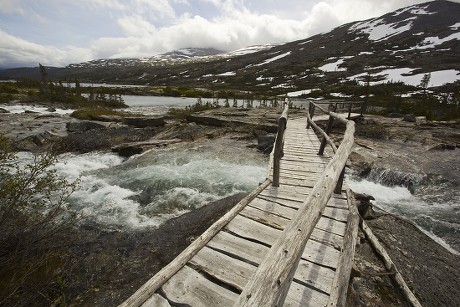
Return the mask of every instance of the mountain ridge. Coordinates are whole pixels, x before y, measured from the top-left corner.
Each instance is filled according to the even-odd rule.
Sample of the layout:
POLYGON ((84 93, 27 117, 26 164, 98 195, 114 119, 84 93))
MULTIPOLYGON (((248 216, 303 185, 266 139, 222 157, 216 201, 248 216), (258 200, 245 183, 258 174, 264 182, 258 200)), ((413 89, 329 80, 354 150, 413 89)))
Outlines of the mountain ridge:
POLYGON ((157 57, 156 63, 153 56, 148 60, 122 65, 85 65, 54 68, 49 73, 51 78, 76 78, 94 82, 125 83, 160 86, 178 86, 259 92, 276 95, 296 92, 311 91, 316 88, 351 83, 364 84, 368 78, 372 85, 388 82, 402 82, 408 85, 417 86, 424 74, 431 73, 431 81, 428 87, 435 88, 445 84, 460 84, 460 3, 442 0, 408 6, 368 20, 347 23, 327 32, 296 41, 253 50, 254 52, 215 53, 211 55, 192 56, 178 55, 175 59, 165 60, 157 57))

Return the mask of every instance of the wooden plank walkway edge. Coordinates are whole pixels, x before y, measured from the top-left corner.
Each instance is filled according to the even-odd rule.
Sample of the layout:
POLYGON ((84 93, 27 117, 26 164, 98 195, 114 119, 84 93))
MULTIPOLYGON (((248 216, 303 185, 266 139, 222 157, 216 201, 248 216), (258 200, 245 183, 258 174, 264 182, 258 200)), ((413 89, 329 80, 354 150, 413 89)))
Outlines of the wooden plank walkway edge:
POLYGON ((267 179, 262 183, 257 188, 244 198, 228 212, 217 221, 201 235, 197 238, 171 262, 162 269, 149 280, 140 287, 134 294, 121 304, 118 307, 137 307, 142 305, 146 301, 172 276, 177 272, 201 249, 226 225, 250 202, 263 190, 270 185, 271 180, 267 179))

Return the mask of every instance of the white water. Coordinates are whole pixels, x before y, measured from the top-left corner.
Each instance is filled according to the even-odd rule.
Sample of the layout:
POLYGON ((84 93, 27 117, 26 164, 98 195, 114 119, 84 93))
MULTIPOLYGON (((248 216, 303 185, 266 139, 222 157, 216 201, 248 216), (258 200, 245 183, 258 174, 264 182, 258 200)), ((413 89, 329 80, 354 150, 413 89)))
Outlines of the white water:
POLYGON ((460 208, 459 197, 444 187, 444 189, 438 185, 435 186, 439 193, 433 193, 432 189, 427 190, 421 187, 414 196, 406 187, 396 186, 390 187, 364 179, 359 179, 347 177, 347 183, 352 190, 356 192, 372 195, 375 199, 373 202, 377 207, 391 213, 408 219, 414 222, 422 231, 451 252, 456 254, 460 254, 457 250, 460 246, 458 239, 458 235, 460 232, 459 212, 460 208))
MULTIPOLYGON (((82 214, 82 224, 99 225, 106 228, 119 229, 134 229, 158 225, 168 219, 199 207, 210 202, 241 192, 251 192, 266 176, 266 162, 264 156, 244 147, 231 140, 224 140, 211 143, 178 144, 169 148, 153 150, 124 162, 122 158, 110 153, 66 154, 59 156, 59 162, 52 167, 62 176, 71 181, 79 179, 81 183, 70 199, 68 208, 82 214)), ((20 153, 18 163, 29 163, 34 159, 30 153, 20 153)))

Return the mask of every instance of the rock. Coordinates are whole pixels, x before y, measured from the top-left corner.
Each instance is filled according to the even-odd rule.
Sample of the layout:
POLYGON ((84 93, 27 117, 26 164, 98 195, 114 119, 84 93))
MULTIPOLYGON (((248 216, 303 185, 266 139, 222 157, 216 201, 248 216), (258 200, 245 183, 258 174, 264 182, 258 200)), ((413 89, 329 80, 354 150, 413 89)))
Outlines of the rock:
POLYGON ((80 122, 70 122, 66 124, 67 130, 70 132, 78 132, 96 129, 105 129, 106 127, 105 125, 98 123, 97 123, 90 121, 82 121, 80 122))
POLYGON ((399 118, 404 117, 404 115, 399 113, 391 113, 387 115, 387 117, 394 118, 399 118))
POLYGON ((456 149, 458 145, 454 143, 443 143, 436 145, 430 148, 429 150, 454 150, 456 149))
POLYGON ((256 148, 264 153, 270 153, 272 150, 273 146, 276 136, 274 135, 265 135, 267 136, 262 136, 258 137, 258 144, 256 147, 256 148))
POLYGON ((426 116, 417 116, 416 118, 416 122, 419 123, 426 123, 427 121, 426 116))
POLYGON ((25 110, 24 113, 29 114, 34 114, 39 113, 34 111, 29 110, 25 110))
POLYGON ((46 149, 51 145, 55 143, 60 137, 53 134, 47 131, 34 135, 29 136, 19 141, 15 142, 14 146, 17 150, 32 151, 40 151, 46 149))
POLYGON ((56 109, 53 107, 49 107, 49 109, 48 107, 46 111, 51 112, 56 112, 56 109))
POLYGON ((9 111, 3 108, 0 108, 0 113, 11 113, 9 111))
POLYGON ((133 155, 142 153, 146 149, 156 146, 156 147, 165 146, 176 143, 181 142, 181 140, 176 138, 177 139, 161 140, 152 140, 141 142, 135 142, 123 144, 117 146, 112 148, 112 152, 116 152, 123 157, 129 157, 133 155))
POLYGON ((372 168, 372 161, 371 161, 364 156, 360 154, 355 151, 354 151, 349 155, 350 166, 353 170, 357 172, 360 177, 364 177, 368 175, 370 172, 372 168))
POLYGON ((109 115, 98 115, 96 116, 92 116, 92 120, 93 119, 97 121, 108 122, 123 122, 123 117, 114 115, 113 116, 109 115))
POLYGON ((414 114, 407 114, 403 117, 403 121, 410 122, 416 122, 416 118, 414 114))
POLYGON ((114 148, 112 148, 112 152, 116 152, 119 155, 123 157, 129 157, 134 155, 139 154, 143 152, 143 148, 140 146, 134 146, 128 145, 126 146, 122 146, 114 148))
POLYGON ((165 125, 165 121, 163 117, 159 118, 143 117, 127 117, 122 120, 125 124, 139 128, 152 127, 158 127, 163 126, 165 125))

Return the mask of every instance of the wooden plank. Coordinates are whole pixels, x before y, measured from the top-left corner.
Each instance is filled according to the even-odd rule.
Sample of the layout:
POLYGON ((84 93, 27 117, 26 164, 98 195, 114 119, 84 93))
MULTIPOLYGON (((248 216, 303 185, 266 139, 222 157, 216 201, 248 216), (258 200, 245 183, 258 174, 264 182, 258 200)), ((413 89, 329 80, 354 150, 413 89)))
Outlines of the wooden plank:
POLYGON ((167 300, 158 294, 153 294, 144 304, 143 302, 142 307, 171 307, 171 306, 167 300))
MULTIPOLYGON (((341 247, 343 238, 342 238, 345 228, 344 223, 323 217, 321 217, 311 235, 311 239, 321 242, 339 250, 341 247)), ((290 220, 252 207, 247 207, 239 214, 259 223, 272 227, 276 229, 283 230, 290 220)))
MULTIPOLYGON (((245 208, 239 213, 242 215, 270 226, 279 229, 283 229, 289 222, 292 219, 298 214, 297 210, 281 206, 275 203, 262 202, 256 198, 245 208)), ((316 226, 319 229, 343 236, 345 232, 346 224, 337 220, 328 218, 323 215, 316 226)))
POLYGON ((347 290, 348 288, 354 255, 358 232, 359 216, 354 196, 349 188, 347 192, 349 208, 350 213, 344 238, 344 244, 342 252, 340 256, 339 262, 331 289, 328 305, 330 307, 334 306, 345 307, 346 305, 347 290))
POLYGON ((256 269, 256 266, 234 258, 207 247, 203 247, 190 261, 189 263, 197 267, 211 276, 221 281, 226 284, 238 289, 242 290, 246 284, 250 276, 252 276, 256 269))
MULTIPOLYGON (((257 241, 270 246, 274 243, 281 234, 283 232, 241 216, 236 216, 233 221, 229 223, 226 227, 227 230, 241 237, 257 241)), ((308 240, 302 258, 309 261, 328 267, 335 268, 339 257, 339 251, 333 247, 313 240, 308 240)), ((318 237, 322 235, 331 235, 325 232, 318 231, 314 233, 318 237)), ((325 239, 323 238, 317 238, 320 239, 325 239)))
MULTIPOLYGON (((259 193, 259 196, 264 196, 285 199, 302 202, 306 200, 307 196, 312 192, 312 188, 306 187, 286 186, 274 187, 271 186, 259 193)), ((334 194, 331 198, 334 202, 331 202, 331 206, 336 206, 340 208, 348 208, 346 202, 346 198, 340 194, 334 194), (345 201, 335 202, 336 199, 341 200, 345 201)))
POLYGON ((410 303, 414 307, 420 307, 422 306, 416 297, 407 285, 403 277, 386 251, 372 231, 367 225, 364 220, 361 219, 361 228, 365 234, 366 237, 382 260, 387 270, 395 272, 392 277, 394 281, 398 284, 403 293, 405 297, 410 303))
MULTIPOLYGON (((314 290, 303 285, 299 284, 295 282, 292 282, 289 288, 287 298, 282 306, 287 307, 294 307, 317 306, 326 306, 328 299, 328 295, 318 292, 314 290)), ((267 306, 265 305, 257 305, 260 306, 267 306)))
MULTIPOLYGON (((250 204, 250 206, 256 207, 281 216, 291 219, 296 212, 291 209, 297 210, 303 203, 299 202, 281 199, 267 199, 263 196, 257 196, 250 204)), ((339 221, 347 222, 349 210, 335 207, 330 207, 329 203, 322 215, 339 221)), ((332 198, 330 202, 334 201, 332 198)))
MULTIPOLYGON (((234 257, 253 264, 258 265, 263 259, 269 249, 268 247, 252 242, 225 232, 221 232, 208 243, 211 248, 221 251, 234 257)), ((294 280, 300 283, 305 284, 318 289, 327 293, 330 292, 333 279, 335 274, 333 270, 305 260, 301 259, 298 267, 294 276, 294 280)))
POLYGON ((207 279, 199 273, 188 266, 184 266, 162 286, 162 290, 167 299, 177 305, 182 304, 185 306, 233 306, 239 295, 214 283, 207 279))

